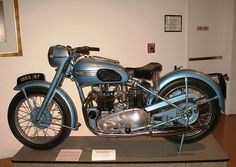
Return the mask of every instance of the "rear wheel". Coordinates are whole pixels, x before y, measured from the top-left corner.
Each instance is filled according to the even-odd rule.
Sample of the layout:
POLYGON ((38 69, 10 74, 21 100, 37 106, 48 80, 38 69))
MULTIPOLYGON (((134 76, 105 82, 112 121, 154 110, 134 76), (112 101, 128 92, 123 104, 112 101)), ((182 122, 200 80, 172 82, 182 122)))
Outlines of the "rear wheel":
POLYGON ((71 130, 67 128, 62 127, 62 125, 70 126, 70 117, 69 113, 68 108, 64 100, 56 93, 49 105, 44 111, 39 121, 36 120, 38 114, 43 101, 47 93, 47 89, 39 88, 32 88, 27 90, 26 89, 27 99, 24 95, 23 92, 19 92, 12 100, 9 107, 8 112, 8 120, 10 128, 16 138, 23 144, 29 147, 36 149, 49 149, 54 147, 58 145, 66 139, 69 135, 71 130))
MULTIPOLYGON (((209 127, 189 133, 186 133, 184 143, 193 143, 198 141, 202 139, 208 135, 215 127, 219 119, 220 115, 220 109, 219 104, 217 99, 211 99, 216 97, 216 93, 209 85, 202 81, 197 79, 189 78, 177 80, 169 84, 160 91, 159 95, 166 99, 179 96, 185 94, 188 99, 181 102, 175 104, 184 110, 187 108, 193 107, 189 111, 189 115, 181 118, 175 121, 171 121, 171 126, 185 126, 187 121, 187 123, 190 128, 196 128, 202 126, 207 126, 209 127), (191 99, 190 95, 195 97, 191 99), (205 101, 209 100, 209 102, 205 101)), ((176 136, 169 136, 165 138, 176 143, 180 143, 182 135, 178 135, 176 136)), ((183 114, 179 111, 176 111, 176 116, 183 114)), ((161 112, 165 111, 164 108, 161 112)))

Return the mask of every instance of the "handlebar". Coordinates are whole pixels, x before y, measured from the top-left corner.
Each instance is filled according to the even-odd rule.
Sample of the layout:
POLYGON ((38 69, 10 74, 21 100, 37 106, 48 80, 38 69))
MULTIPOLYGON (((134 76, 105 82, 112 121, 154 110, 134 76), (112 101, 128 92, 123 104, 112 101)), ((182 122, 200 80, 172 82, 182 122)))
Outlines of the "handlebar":
POLYGON ((100 51, 100 48, 96 47, 83 46, 81 47, 77 47, 72 50, 76 53, 89 55, 90 51, 100 51))
POLYGON ((93 47, 85 46, 73 48, 69 46, 65 47, 67 48, 67 50, 73 59, 76 60, 80 57, 84 55, 89 55, 90 53, 90 51, 100 51, 100 48, 96 47, 93 47))

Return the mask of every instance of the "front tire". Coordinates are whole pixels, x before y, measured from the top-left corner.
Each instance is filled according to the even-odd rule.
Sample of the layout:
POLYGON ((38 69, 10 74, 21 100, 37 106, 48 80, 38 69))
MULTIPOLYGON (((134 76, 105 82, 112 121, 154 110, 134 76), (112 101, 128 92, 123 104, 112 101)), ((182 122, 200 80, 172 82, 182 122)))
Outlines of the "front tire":
MULTIPOLYGON (((198 106, 198 107, 195 108, 195 111, 192 111, 191 119, 188 126, 192 127, 192 128, 200 126, 207 126, 209 127, 204 129, 193 131, 195 132, 187 133, 185 134, 184 143, 188 144, 196 142, 203 139, 204 138, 209 135, 216 126, 218 121, 220 117, 220 108, 218 100, 216 99, 198 106)), ((186 82, 187 84, 187 89, 189 93, 193 94, 198 97, 200 97, 196 101, 189 99, 188 104, 188 105, 192 105, 199 104, 216 96, 215 92, 209 85, 202 81, 197 79, 191 78, 187 78, 187 83, 185 79, 180 79, 172 82, 162 89, 159 94, 160 96, 165 98, 165 99, 182 94, 186 94, 186 82)), ((170 136, 164 137, 168 140, 175 143, 180 143, 182 135, 178 135, 176 136, 170 136)), ((173 126, 184 126, 184 122, 186 122, 186 118, 171 122, 173 126)), ((181 102, 183 103, 176 104, 181 108, 185 108, 186 102, 181 102)))
POLYGON ((31 148, 36 149, 49 149, 55 147, 64 141, 69 135, 71 130, 67 128, 60 126, 63 125, 70 126, 71 119, 69 114, 69 110, 64 100, 56 93, 47 109, 45 109, 39 121, 35 121, 43 101, 47 93, 47 89, 43 88, 31 88, 26 90, 27 98, 25 96, 22 91, 16 94, 12 100, 9 106, 8 111, 8 122, 11 130, 15 137, 23 144, 31 148))

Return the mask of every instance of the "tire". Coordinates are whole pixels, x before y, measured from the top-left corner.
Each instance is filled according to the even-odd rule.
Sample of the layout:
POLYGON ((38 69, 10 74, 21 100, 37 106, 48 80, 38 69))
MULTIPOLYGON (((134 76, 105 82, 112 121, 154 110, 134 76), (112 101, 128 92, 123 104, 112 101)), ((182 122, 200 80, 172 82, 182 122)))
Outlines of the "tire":
POLYGON ((41 149, 39 150, 49 149, 55 147, 64 141, 69 135, 71 130, 67 128, 65 128, 59 125, 63 125, 70 126, 71 119, 68 108, 64 100, 56 93, 48 107, 49 109, 45 109, 45 110, 39 122, 36 121, 37 114, 44 99, 47 93, 47 88, 27 88, 26 93, 28 98, 28 102, 22 91, 16 94, 12 100, 9 106, 8 111, 8 122, 11 130, 14 135, 22 144, 34 149, 41 149))
MULTIPOLYGON (((210 134, 216 126, 218 121, 220 117, 220 108, 218 100, 213 100, 211 101, 203 104, 196 107, 194 113, 192 110, 191 113, 190 119, 192 118, 191 117, 195 118, 191 120, 189 120, 189 126, 194 127, 208 125, 208 128, 203 129, 201 130, 197 130, 193 132, 185 134, 184 143, 187 144, 194 143, 201 140, 210 134)), ((196 101, 189 99, 189 106, 192 102, 192 106, 196 104, 197 103, 204 102, 204 100, 206 100, 216 96, 215 92, 209 85, 204 82, 200 80, 191 78, 187 78, 188 92, 190 92, 195 95, 199 97, 199 100, 196 101)), ((163 88, 159 93, 160 96, 165 98, 166 99, 167 99, 172 96, 177 96, 179 92, 180 93, 185 93, 185 79, 182 79, 174 81, 163 88)), ((178 135, 176 136, 170 136, 164 137, 168 140, 175 143, 180 143, 182 135, 178 135)), ((181 126, 185 126, 183 119, 180 119, 176 121, 172 121, 172 125, 181 126)), ((186 106, 186 102, 182 102, 181 104, 176 104, 180 107, 183 108, 186 106)))

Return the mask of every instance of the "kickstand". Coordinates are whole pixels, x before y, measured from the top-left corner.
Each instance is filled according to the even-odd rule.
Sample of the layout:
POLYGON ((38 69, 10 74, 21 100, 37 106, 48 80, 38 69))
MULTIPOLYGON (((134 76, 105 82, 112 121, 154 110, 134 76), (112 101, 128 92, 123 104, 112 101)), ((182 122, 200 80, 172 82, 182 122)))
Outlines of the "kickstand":
MULTIPOLYGON (((182 151, 185 137, 185 133, 183 133, 181 139, 178 149, 178 154, 182 154, 182 151)), ((186 128, 188 126, 189 120, 189 116, 186 117, 188 118, 185 124, 186 128)))
POLYGON ((182 151, 184 142, 185 134, 182 134, 181 140, 179 145, 178 148, 178 154, 182 154, 182 151))

